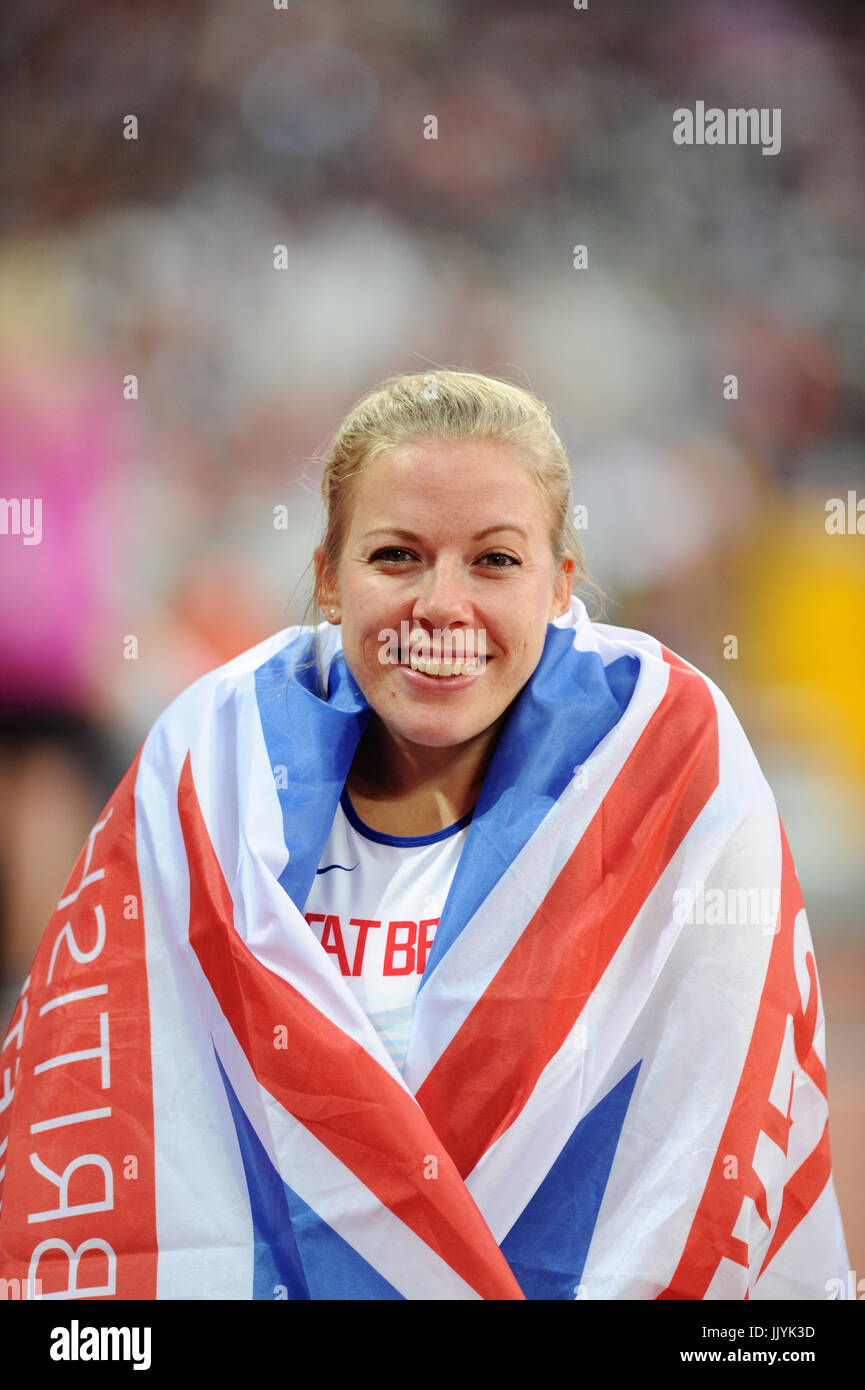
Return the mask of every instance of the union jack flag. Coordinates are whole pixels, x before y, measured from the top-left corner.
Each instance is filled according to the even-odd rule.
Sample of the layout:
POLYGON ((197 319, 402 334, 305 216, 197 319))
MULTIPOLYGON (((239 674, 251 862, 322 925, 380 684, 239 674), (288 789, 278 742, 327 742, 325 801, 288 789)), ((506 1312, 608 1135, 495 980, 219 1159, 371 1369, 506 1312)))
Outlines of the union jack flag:
POLYGON ((403 1075, 302 913, 369 708, 341 653, 338 629, 321 626, 329 696, 317 695, 311 669, 293 664, 312 632, 293 626, 197 682, 160 717, 92 831, 42 941, 2 1049, 0 1275, 38 1282, 43 1299, 820 1299, 849 1266, 831 1172, 822 1008, 809 929, 788 844, 770 790, 728 701, 710 680, 647 634, 591 622, 578 599, 549 627, 541 662, 516 700, 491 762, 420 984, 403 1075))

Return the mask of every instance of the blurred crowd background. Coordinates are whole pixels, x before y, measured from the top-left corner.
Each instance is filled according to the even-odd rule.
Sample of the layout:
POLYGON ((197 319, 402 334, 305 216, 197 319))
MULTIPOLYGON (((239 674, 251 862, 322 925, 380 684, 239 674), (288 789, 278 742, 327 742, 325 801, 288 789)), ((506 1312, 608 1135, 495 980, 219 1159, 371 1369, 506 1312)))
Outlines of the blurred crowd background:
POLYGON ((527 384, 550 403, 573 464, 573 503, 585 505, 588 571, 607 593, 605 621, 649 631, 714 678, 731 699, 776 794, 803 884, 826 1001, 834 1165, 853 1261, 865 1265, 860 1173, 865 1140, 865 853, 865 535, 827 533, 827 501, 865 495, 865 270, 865 15, 860 6, 768 0, 594 4, 453 0, 206 0, 6 0, 0 56, 3 165, 0 219, 0 493, 43 500, 41 544, 0 534, 0 929, 5 1018, 89 827, 156 716, 192 679, 304 615, 321 518, 319 483, 326 444, 355 398, 387 373, 456 365, 527 384), (782 109, 782 151, 673 144, 673 111, 696 104, 782 109), (737 375, 738 399, 723 398, 726 375, 737 375), (587 268, 574 268, 574 246, 587 246, 587 268), (274 269, 274 246, 286 246, 286 269, 274 269), (138 119, 137 139, 123 138, 128 115, 138 119))

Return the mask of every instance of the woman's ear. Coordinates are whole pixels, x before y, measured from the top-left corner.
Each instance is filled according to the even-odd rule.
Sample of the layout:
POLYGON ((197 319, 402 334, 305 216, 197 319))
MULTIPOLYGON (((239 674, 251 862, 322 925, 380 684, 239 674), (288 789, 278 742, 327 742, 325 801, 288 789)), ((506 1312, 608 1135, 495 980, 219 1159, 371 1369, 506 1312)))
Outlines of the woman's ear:
POLYGON ((314 550, 315 582, 315 595, 316 601, 328 619, 333 620, 335 615, 339 610, 337 588, 332 570, 326 564, 323 548, 319 546, 314 550))
POLYGON ((553 602, 549 620, 565 614, 569 608, 573 590, 575 567, 575 560, 569 556, 565 556, 561 562, 555 581, 553 602))

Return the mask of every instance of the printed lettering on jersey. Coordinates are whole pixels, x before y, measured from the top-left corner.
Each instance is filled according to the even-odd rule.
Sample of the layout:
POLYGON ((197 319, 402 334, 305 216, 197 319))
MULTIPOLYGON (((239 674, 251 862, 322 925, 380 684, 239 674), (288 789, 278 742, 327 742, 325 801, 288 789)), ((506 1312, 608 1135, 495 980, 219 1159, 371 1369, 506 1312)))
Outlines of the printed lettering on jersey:
POLYGON ((305 917, 310 924, 323 923, 320 936, 322 947, 337 961, 341 974, 346 977, 359 977, 364 973, 382 978, 415 974, 422 975, 426 966, 439 918, 422 918, 418 921, 406 920, 393 920, 383 924, 381 920, 351 917, 344 927, 338 914, 306 912, 305 917), (385 927, 382 938, 376 938, 377 945, 383 941, 383 950, 376 949, 366 950, 369 933, 385 927))

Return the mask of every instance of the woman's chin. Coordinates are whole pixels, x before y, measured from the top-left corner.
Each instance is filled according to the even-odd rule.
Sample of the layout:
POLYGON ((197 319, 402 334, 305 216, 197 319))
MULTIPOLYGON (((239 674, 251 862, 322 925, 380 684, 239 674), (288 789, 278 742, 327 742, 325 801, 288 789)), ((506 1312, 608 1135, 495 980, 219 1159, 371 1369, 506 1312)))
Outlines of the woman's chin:
POLYGON ((411 711, 388 709, 385 713, 373 706, 384 729, 401 741, 427 748, 438 748, 457 747, 485 733, 490 727, 492 721, 487 717, 481 716, 458 718, 450 711, 411 711))
POLYGON ((396 727, 392 724, 388 726, 391 731, 407 742, 429 748, 458 747, 484 732, 484 728, 478 728, 477 723, 467 724, 465 728, 453 722, 435 721, 435 726, 431 726, 430 722, 414 724, 411 720, 396 727))

